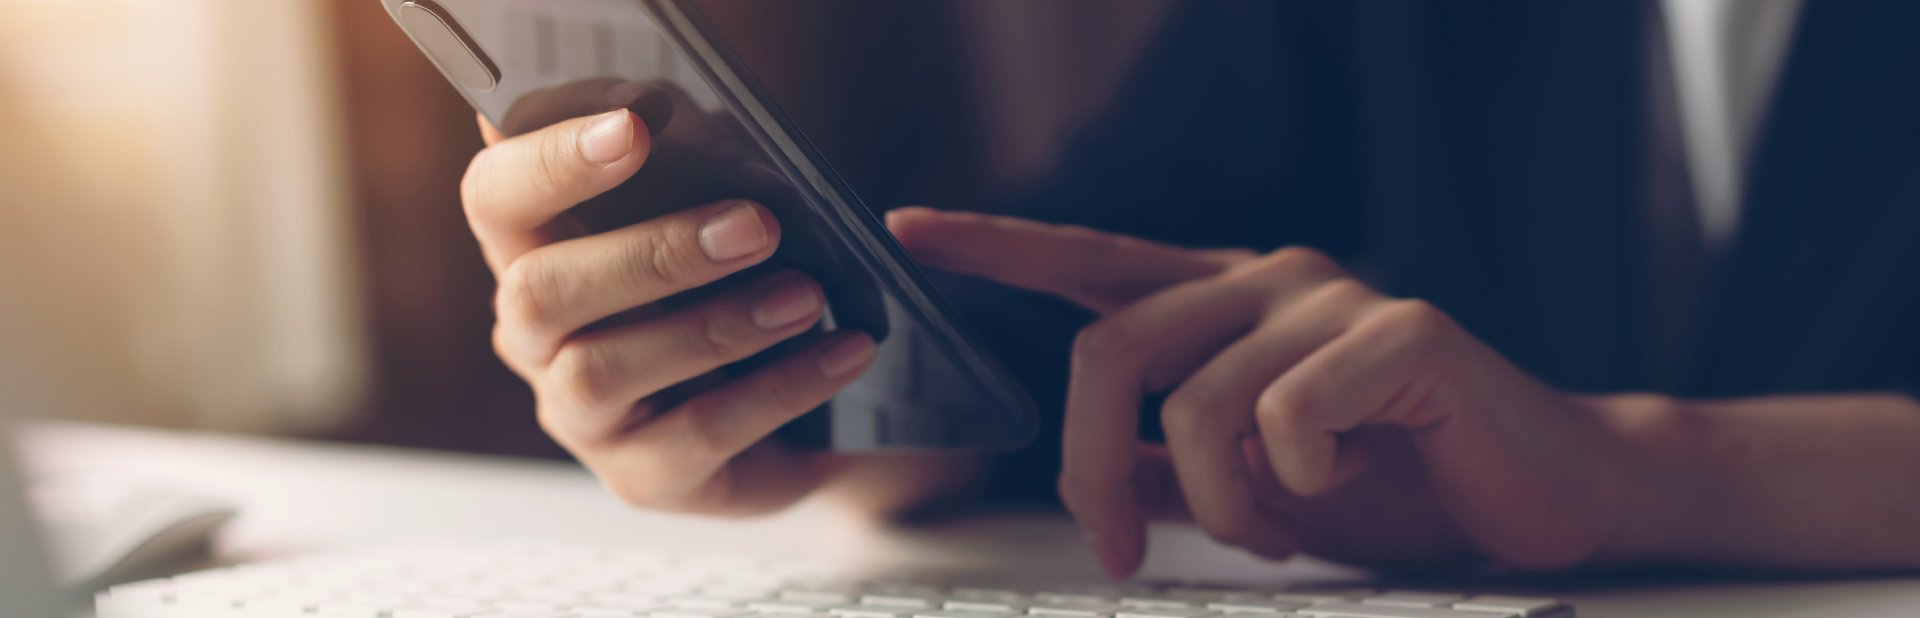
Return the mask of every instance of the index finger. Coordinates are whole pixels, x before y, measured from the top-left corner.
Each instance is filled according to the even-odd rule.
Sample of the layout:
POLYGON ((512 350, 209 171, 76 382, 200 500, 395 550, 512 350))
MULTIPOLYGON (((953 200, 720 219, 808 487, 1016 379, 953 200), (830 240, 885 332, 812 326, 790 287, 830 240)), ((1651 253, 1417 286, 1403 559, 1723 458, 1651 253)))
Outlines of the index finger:
POLYGON ((913 258, 941 270, 982 277, 1017 287, 1059 296, 1096 312, 1105 313, 1182 282, 1218 274, 1231 263, 1226 254, 1179 248, 1075 226, 1055 225, 1017 218, 909 207, 888 212, 887 223, 913 258))
MULTIPOLYGON (((1064 424, 1060 489, 1063 501, 1094 542, 1104 567, 1116 577, 1135 570, 1144 556, 1145 541, 1135 457, 1141 400, 1153 384, 1177 382, 1192 372, 1223 339, 1245 329, 1258 314, 1261 299, 1246 288, 1203 281, 1180 285, 1108 316, 1082 332, 1074 347, 1064 424)), ((1213 508, 1211 497, 1199 504, 1188 494, 1188 506, 1213 508)), ((1195 455, 1174 453, 1177 466, 1195 455)), ((1182 471, 1181 482, 1192 472, 1182 471)))

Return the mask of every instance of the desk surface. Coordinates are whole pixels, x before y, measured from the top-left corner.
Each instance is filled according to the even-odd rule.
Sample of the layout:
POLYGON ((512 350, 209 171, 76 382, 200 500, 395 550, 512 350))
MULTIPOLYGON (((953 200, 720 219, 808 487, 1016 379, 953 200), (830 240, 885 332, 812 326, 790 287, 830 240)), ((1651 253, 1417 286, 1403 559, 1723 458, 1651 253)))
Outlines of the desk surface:
MULTIPOLYGON (((224 497, 242 505, 242 514, 217 541, 220 560, 249 561, 329 549, 426 540, 474 541, 507 539, 759 556, 799 556, 934 569, 1031 571, 1052 580, 1093 580, 1099 574, 1068 521, 1052 514, 1003 514, 911 529, 862 524, 824 504, 805 504, 778 516, 749 520, 719 520, 633 511, 607 496, 587 473, 568 464, 370 447, 78 425, 33 425, 17 436, 29 471, 91 471, 133 477, 224 497)), ((1817 616, 1829 618, 1920 615, 1920 578, 1874 578, 1824 581, 1663 584, 1545 592, 1574 602, 1583 618, 1641 617, 1742 618, 1817 616)), ((1271 565, 1217 546, 1189 528, 1156 528, 1144 576, 1258 583, 1348 575, 1338 568, 1303 560, 1271 565)))

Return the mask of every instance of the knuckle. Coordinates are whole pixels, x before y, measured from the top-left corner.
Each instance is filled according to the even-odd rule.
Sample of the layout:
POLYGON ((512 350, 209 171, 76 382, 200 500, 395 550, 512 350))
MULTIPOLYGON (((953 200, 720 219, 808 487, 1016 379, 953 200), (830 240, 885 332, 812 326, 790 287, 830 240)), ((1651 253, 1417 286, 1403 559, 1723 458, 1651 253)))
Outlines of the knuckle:
POLYGON ((1322 301, 1338 306, 1349 306, 1374 296, 1376 294, 1371 287, 1357 280, 1350 278, 1339 278, 1323 284, 1316 293, 1322 301))
POLYGON ((770 380, 762 386, 762 396, 770 410, 786 413, 797 412, 814 407, 814 403, 797 390, 795 385, 785 380, 770 380))
POLYGON ((534 254, 529 254, 508 264, 501 274, 497 292, 496 311, 501 319, 538 332, 546 332, 558 319, 562 281, 534 254))
POLYGON ((1451 327, 1452 321, 1443 311, 1426 301, 1415 299, 1392 300, 1375 313, 1375 327, 1385 329, 1397 334, 1401 337, 1417 341, 1421 341, 1443 332, 1451 327))
POLYGON ((628 254, 622 261, 626 268, 623 274, 629 284, 646 285, 691 281, 695 273, 694 256, 698 250, 692 243, 676 240, 680 234, 645 234, 625 246, 628 254))
POLYGON ((1316 250, 1301 246, 1289 246, 1273 252, 1271 256, 1275 263, 1307 271, 1320 271, 1337 270, 1337 265, 1326 255, 1316 250))
POLYGON ((1257 402, 1255 414, 1256 423, 1264 430, 1290 430, 1298 425, 1308 404, 1302 392, 1297 389, 1282 389, 1269 392, 1257 402))
POLYGON ((695 311, 690 319, 694 322, 690 328, 680 329, 684 349, 694 356, 711 361, 724 362, 743 357, 753 352, 741 332, 743 328, 733 319, 719 311, 695 311))
POLYGON ((1261 319, 1264 327, 1286 328, 1287 321, 1300 316, 1316 316, 1327 315, 1354 316, 1382 297, 1367 284, 1351 278, 1341 277, 1330 280, 1307 289, 1297 296, 1288 295, 1284 290, 1276 291, 1268 296, 1269 314, 1261 319))
POLYGON ((568 424, 560 418, 569 413, 566 407, 546 401, 536 401, 536 420, 538 425, 544 433, 570 450, 574 432, 568 430, 568 424))
POLYGON ((1102 360, 1131 357, 1137 345, 1138 337, 1123 321, 1105 318, 1086 327, 1076 336, 1073 346, 1073 355, 1076 360, 1102 360))
POLYGON ((1342 271, 1334 261, 1320 252, 1309 248, 1297 246, 1290 246, 1275 251, 1256 263, 1258 269, 1268 273, 1291 278, 1303 278, 1314 279, 1338 276, 1342 271))
POLYGON ((738 508, 739 503, 734 494, 734 486, 728 473, 723 470, 717 476, 705 478, 701 484, 687 488, 676 494, 669 496, 658 510, 687 514, 723 514, 738 508))
POLYGON ((657 510, 665 505, 665 500, 655 484, 645 481, 647 475, 599 474, 602 486, 620 502, 629 507, 638 509, 657 510))
POLYGON ((1214 395, 1201 385, 1190 383, 1173 392, 1165 401, 1162 410, 1162 421, 1164 429, 1170 437, 1195 435, 1199 430, 1216 404, 1214 395))
POLYGON ((638 505, 653 508, 663 508, 671 504, 678 489, 676 485, 681 479, 680 468, 667 450, 652 446, 634 447, 622 462, 624 469, 619 473, 638 505))
POLYGON ((686 469, 678 463, 675 454, 680 450, 663 448, 656 445, 624 446, 617 456, 603 455, 603 459, 583 458, 589 468, 593 469, 604 488, 623 504, 638 509, 665 511, 683 510, 691 487, 702 479, 689 478, 686 469))
POLYGON ((496 356, 512 371, 524 380, 529 377, 541 361, 530 357, 527 351, 518 349, 513 343, 514 335, 506 325, 497 322, 491 330, 491 346, 496 356))
POLYGON ((598 422, 587 422, 593 415, 593 411, 582 409, 578 404, 542 393, 536 393, 535 418, 537 425, 543 433, 569 452, 586 461, 618 436, 618 430, 598 422))
POLYGON ((548 373, 549 395, 566 402, 572 402, 590 407, 598 407, 613 403, 619 390, 618 377, 621 373, 619 356, 600 346, 582 343, 569 343, 555 357, 548 373))
POLYGON ((1258 259, 1260 254, 1252 249, 1235 248, 1231 249, 1219 249, 1207 251, 1207 256, 1225 265, 1236 265, 1258 259))
POLYGON ((669 415, 655 421, 667 424, 665 428, 667 435, 691 452, 709 454, 724 454, 723 441, 712 421, 717 415, 710 410, 693 410, 683 407, 680 413, 669 415))

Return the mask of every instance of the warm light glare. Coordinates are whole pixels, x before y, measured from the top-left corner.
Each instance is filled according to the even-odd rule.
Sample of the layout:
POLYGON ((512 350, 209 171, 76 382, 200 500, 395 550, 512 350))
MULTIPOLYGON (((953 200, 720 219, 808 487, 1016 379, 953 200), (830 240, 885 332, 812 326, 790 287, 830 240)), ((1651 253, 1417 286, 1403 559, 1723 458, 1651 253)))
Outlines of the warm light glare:
POLYGON ((72 374, 90 390, 112 396, 66 415, 252 429, 311 429, 331 422, 354 405, 364 368, 343 219, 343 194, 322 3, 263 2, 241 12, 213 0, 0 0, 0 92, 8 92, 5 124, 20 126, 0 148, 37 166, 0 186, 8 228, 32 232, 0 265, 50 290, 33 298, 60 334, 58 350, 89 359, 72 374))

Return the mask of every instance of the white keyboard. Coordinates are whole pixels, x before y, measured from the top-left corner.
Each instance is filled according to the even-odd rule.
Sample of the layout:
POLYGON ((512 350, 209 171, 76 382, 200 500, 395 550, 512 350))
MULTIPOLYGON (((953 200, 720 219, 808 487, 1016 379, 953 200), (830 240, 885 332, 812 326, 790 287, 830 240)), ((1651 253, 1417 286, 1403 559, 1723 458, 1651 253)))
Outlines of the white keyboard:
POLYGON ((1195 585, 1103 584, 1053 586, 934 583, 893 574, 884 580, 833 566, 709 556, 677 556, 646 552, 519 545, 487 547, 413 548, 340 553, 228 568, 114 587, 96 596, 98 618, 1017 618, 1226 618, 1232 614, 1259 614, 1248 618, 1573 618, 1573 608, 1551 599, 1424 592, 1309 588, 1262 590, 1195 585))

